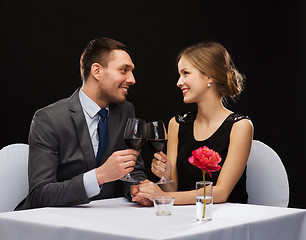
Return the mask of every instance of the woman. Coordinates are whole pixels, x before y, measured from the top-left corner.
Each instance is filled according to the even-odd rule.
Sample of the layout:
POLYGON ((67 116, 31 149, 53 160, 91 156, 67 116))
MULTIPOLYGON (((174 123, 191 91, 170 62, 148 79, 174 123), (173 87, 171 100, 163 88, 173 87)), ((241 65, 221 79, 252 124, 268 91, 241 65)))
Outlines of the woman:
POLYGON ((176 204, 194 204, 196 199, 195 183, 202 180, 202 174, 201 170, 187 162, 193 151, 204 145, 219 153, 222 159, 221 164, 222 170, 212 173, 212 179, 207 173, 206 180, 213 181, 213 198, 215 203, 230 202, 247 203, 246 184, 246 166, 251 146, 253 135, 253 126, 248 117, 240 114, 235 114, 223 106, 228 98, 234 99, 241 93, 245 77, 237 71, 227 51, 220 43, 208 42, 191 46, 182 51, 178 57, 178 69, 180 76, 177 85, 182 91, 185 103, 196 103, 199 111, 175 116, 169 121, 167 155, 161 152, 155 154, 152 163, 152 172, 159 177, 163 175, 168 179, 172 178, 173 182, 159 186, 147 180, 139 186, 139 193, 132 199, 136 202, 139 197, 145 197, 151 200, 156 196, 164 195, 173 196, 176 204))

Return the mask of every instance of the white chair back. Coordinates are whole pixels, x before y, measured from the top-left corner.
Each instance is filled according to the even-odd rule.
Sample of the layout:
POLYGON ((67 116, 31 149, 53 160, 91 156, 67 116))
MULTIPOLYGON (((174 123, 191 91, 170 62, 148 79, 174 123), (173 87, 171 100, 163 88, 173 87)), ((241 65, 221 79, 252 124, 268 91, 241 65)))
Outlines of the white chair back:
POLYGON ((27 196, 29 187, 28 182, 28 154, 29 148, 27 144, 13 144, 7 146, 0 150, 0 212, 13 211, 18 204, 20 202, 27 196))
POLYGON ((289 185, 286 171, 282 162, 280 158, 274 150, 265 144, 257 140, 253 140, 250 154, 247 165, 247 171, 246 173, 247 177, 246 186, 248 194, 248 203, 252 204, 273 206, 284 207, 288 207, 289 197, 289 185))

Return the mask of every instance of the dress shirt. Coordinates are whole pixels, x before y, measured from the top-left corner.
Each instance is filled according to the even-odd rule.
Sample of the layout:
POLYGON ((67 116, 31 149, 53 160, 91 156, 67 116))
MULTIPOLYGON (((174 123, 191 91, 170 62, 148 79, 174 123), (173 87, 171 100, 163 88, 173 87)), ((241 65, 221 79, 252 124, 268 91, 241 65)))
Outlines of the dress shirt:
MULTIPOLYGON (((98 113, 99 112, 101 108, 93 101, 80 89, 79 92, 79 96, 87 124, 93 148, 96 157, 98 151, 99 139, 97 128, 98 128, 98 123, 101 117, 98 113)), ((84 186, 88 198, 91 198, 99 194, 102 187, 102 184, 100 187, 98 184, 97 177, 96 179, 95 169, 93 169, 83 174, 83 178, 84 186)), ((105 108, 109 111, 109 107, 105 108)))

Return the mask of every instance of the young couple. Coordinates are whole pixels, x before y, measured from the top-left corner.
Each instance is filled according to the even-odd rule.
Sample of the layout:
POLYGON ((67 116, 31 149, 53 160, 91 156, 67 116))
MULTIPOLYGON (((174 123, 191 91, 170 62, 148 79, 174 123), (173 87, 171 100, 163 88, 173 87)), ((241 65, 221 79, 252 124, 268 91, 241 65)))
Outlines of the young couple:
POLYGON ((247 203, 245 169, 251 146, 253 134, 253 126, 247 116, 234 113, 224 107, 224 103, 227 99, 237 97, 242 90, 244 78, 236 69, 227 51, 221 44, 213 42, 201 43, 186 48, 178 55, 178 71, 180 76, 177 85, 181 90, 185 103, 197 103, 198 111, 175 116, 169 121, 167 153, 160 152, 155 154, 152 163, 152 172, 159 177, 163 175, 174 180, 171 184, 157 185, 146 179, 143 161, 136 150, 128 149, 124 142, 123 133, 128 118, 135 117, 134 106, 126 100, 129 89, 135 82, 133 74, 134 65, 131 59, 129 50, 123 43, 107 38, 98 38, 89 42, 80 59, 80 68, 83 85, 69 98, 64 99, 37 111, 32 120, 29 136, 29 195, 17 206, 16 210, 50 206, 71 206, 87 203, 93 200, 125 196, 144 206, 151 206, 154 196, 168 195, 175 197, 175 204, 195 204, 195 182, 202 180, 202 171, 188 162, 192 150, 206 146, 221 154, 221 172, 213 172, 210 180, 214 182, 213 193, 214 203, 229 202, 247 203), (139 185, 119 180, 127 173, 131 173, 132 177, 140 181, 139 185), (108 125, 103 139, 99 138, 101 121, 108 125), (102 154, 100 144, 105 141, 102 154), (105 112, 103 116, 99 113, 101 109, 105 112))

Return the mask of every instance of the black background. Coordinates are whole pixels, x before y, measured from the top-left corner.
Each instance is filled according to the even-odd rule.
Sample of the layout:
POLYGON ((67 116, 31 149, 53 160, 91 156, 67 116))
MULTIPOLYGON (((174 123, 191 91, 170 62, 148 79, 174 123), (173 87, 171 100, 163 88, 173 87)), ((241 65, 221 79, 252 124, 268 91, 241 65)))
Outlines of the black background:
MULTIPOLYGON (((253 121, 255 132, 254 139, 258 139, 272 147, 280 156, 286 168, 290 184, 290 207, 306 208, 306 195, 303 191, 305 180, 305 133, 306 113, 305 109, 306 53, 305 41, 306 7, 304 1, 263 1, 245 1, 241 3, 234 1, 221 2, 216 0, 190 1, 70 1, 25 1, 11 0, 1 4, 1 92, 0 96, 1 108, 1 129, 0 148, 12 143, 26 143, 32 116, 37 109, 71 95, 81 84, 79 73, 79 58, 84 48, 91 39, 106 36, 123 42, 130 48, 136 68, 134 72, 137 83, 129 92, 128 100, 134 103, 137 115, 148 121, 162 119, 167 125, 170 118, 178 113, 194 109, 195 105, 184 105, 180 91, 176 86, 178 75, 176 65, 176 56, 181 49, 191 44, 206 40, 218 41, 226 47, 239 70, 247 76, 246 89, 236 104, 228 106, 233 111, 248 114, 253 121)), ((143 151, 148 169, 152 157, 150 149, 145 144, 143 151)), ((149 177, 154 180, 150 172, 149 177)))

